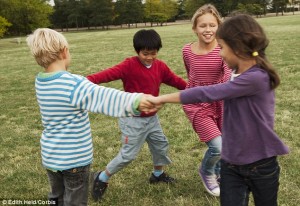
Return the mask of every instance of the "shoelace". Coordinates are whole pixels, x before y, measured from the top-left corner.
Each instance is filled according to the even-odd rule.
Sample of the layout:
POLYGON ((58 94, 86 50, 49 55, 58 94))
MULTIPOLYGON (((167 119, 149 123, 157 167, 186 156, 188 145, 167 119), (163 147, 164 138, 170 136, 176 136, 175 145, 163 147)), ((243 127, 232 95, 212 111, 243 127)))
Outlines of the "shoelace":
POLYGON ((218 184, 214 176, 207 176, 206 178, 207 182, 206 180, 207 184, 208 188, 209 186, 209 189, 213 189, 219 186, 218 185, 218 184))

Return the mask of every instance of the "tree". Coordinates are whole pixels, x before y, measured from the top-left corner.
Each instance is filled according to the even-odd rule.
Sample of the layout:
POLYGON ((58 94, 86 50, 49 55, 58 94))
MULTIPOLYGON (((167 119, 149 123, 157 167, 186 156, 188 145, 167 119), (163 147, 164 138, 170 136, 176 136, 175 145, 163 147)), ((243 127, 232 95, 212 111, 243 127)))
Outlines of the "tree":
POLYGON ((68 30, 69 25, 68 22, 68 17, 69 13, 67 9, 68 1, 66 0, 54 0, 54 11, 50 18, 51 18, 51 22, 52 22, 54 27, 59 28, 63 31, 64 27, 65 28, 68 30))
MULTIPOLYGON (((130 24, 134 23, 138 23, 143 21, 144 15, 142 0, 128 0, 126 6, 126 14, 125 18, 127 21, 129 28, 130 26, 130 24)), ((137 24, 136 25, 137 28, 137 24)))
POLYGON ((12 24, 7 21, 6 19, 1 16, 0 17, 0 38, 2 38, 6 32, 8 27, 10 27, 12 24))
POLYGON ((186 14, 185 8, 185 4, 186 0, 178 0, 177 2, 178 6, 177 9, 178 7, 177 13, 175 18, 178 19, 186 19, 188 18, 186 14))
POLYGON ((287 0, 273 0, 273 4, 272 4, 275 14, 276 12, 276 17, 280 11, 281 12, 283 16, 284 9, 285 11, 286 5, 287 5, 289 1, 287 0))
MULTIPOLYGON (((115 4, 115 18, 114 22, 117 24, 121 24, 125 23, 128 24, 128 28, 131 25, 129 24, 142 22, 144 17, 144 13, 142 0, 117 0, 115 4)), ((136 25, 137 28, 137 24, 136 25)))
POLYGON ((176 19, 174 19, 177 14, 178 9, 178 5, 177 5, 176 1, 172 0, 161 0, 162 8, 162 13, 166 14, 165 15, 165 20, 161 22, 161 23, 171 20, 175 21, 174 20, 176 19))
POLYGON ((152 26, 154 22, 159 23, 162 25, 165 22, 176 16, 177 10, 177 4, 175 1, 169 0, 146 0, 144 12, 145 12, 145 18, 146 20, 151 22, 151 26, 152 26))
POLYGON ((96 27, 98 26, 102 26, 102 28, 108 28, 108 27, 113 21, 113 4, 111 0, 90 0, 90 5, 89 3, 90 8, 89 23, 94 26, 96 27))
POLYGON ((188 18, 192 18, 193 15, 197 9, 201 6, 205 4, 205 1, 203 0, 187 0, 185 3, 185 12, 188 18))
POLYGON ((0 15, 7 19, 13 25, 8 29, 11 35, 19 35, 31 33, 35 29, 41 27, 47 27, 51 25, 48 17, 53 11, 52 7, 47 2, 47 0, 25 0, 27 1, 19 0, 2 0, 0 3, 0 15))
POLYGON ((127 10, 126 6, 127 0, 118 0, 115 2, 114 11, 115 11, 114 22, 115 24, 119 24, 121 25, 126 22, 125 15, 126 17, 127 10))

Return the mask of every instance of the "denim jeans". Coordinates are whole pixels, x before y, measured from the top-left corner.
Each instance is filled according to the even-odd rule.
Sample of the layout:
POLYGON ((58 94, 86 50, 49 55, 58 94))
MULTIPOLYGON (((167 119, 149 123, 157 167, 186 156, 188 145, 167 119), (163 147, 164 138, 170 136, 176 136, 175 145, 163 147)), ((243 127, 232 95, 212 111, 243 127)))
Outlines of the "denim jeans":
POLYGON ((56 202, 58 206, 84 206, 88 205, 88 187, 89 181, 90 165, 74 168, 67 170, 54 172, 50 170, 47 170, 47 173, 50 184, 51 190, 48 196, 49 200, 52 200, 56 202))
POLYGON ((207 142, 206 143, 208 147, 201 164, 201 171, 204 172, 205 175, 214 175, 214 174, 218 176, 220 175, 220 156, 222 144, 222 137, 220 136, 217 137, 212 139, 211 141, 207 142))
POLYGON ((272 158, 263 159, 253 163, 245 165, 233 165, 221 160, 221 182, 220 186, 221 194, 220 193, 221 206, 248 206, 249 196, 250 192, 252 192, 254 200, 256 206, 277 206, 277 196, 279 185, 279 180, 280 168, 277 161, 276 157, 270 157, 272 158))

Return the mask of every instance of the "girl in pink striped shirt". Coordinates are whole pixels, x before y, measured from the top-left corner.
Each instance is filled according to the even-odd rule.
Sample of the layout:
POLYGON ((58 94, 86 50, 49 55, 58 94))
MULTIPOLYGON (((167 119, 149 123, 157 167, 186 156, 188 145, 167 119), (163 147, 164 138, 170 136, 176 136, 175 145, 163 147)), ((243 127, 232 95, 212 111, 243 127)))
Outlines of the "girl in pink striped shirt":
MULTIPOLYGON (((227 81, 230 76, 230 70, 219 55, 220 48, 216 40, 215 36, 218 26, 221 22, 221 18, 216 8, 210 4, 206 4, 199 8, 192 17, 192 29, 198 38, 196 42, 186 44, 182 50, 184 62, 188 78, 187 88, 221 83, 227 81)), ((220 190, 217 180, 220 176, 220 156, 222 140, 221 135, 223 108, 223 101, 216 101, 218 102, 206 103, 200 103, 183 105, 183 109, 192 124, 194 130, 198 135, 201 142, 205 142, 208 147, 201 164, 199 168, 199 174, 207 191, 212 195, 219 196, 220 190)))

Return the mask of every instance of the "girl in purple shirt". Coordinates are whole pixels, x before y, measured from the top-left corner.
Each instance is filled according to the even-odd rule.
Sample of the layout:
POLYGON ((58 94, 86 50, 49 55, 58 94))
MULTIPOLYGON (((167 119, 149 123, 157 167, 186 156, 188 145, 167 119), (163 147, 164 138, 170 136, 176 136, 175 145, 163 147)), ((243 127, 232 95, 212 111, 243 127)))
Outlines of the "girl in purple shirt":
POLYGON ((279 177, 280 169, 276 156, 289 153, 289 149, 280 139, 274 131, 274 114, 275 100, 274 89, 280 84, 280 78, 266 58, 265 50, 269 42, 262 28, 251 16, 243 14, 239 14, 225 20, 219 27, 217 31, 217 39, 221 48, 220 54, 229 67, 233 70, 231 81, 214 85, 190 88, 180 92, 164 95, 151 99, 151 101, 159 106, 164 103, 178 103, 187 104, 199 102, 210 102, 224 100, 224 109, 223 134, 221 158, 221 169, 220 198, 222 206, 241 206, 248 205, 249 197, 249 193, 252 192, 254 200, 256 206, 277 206, 277 196, 279 185, 279 177))

